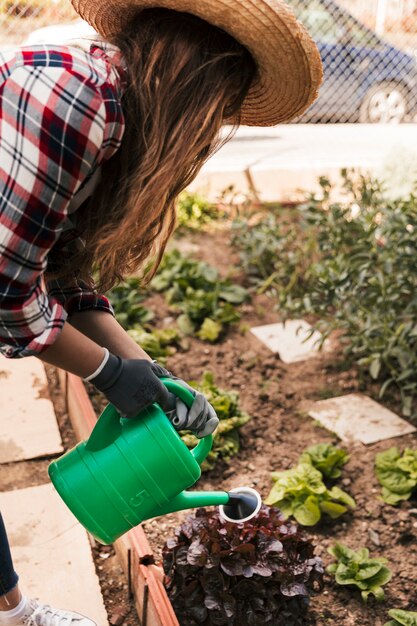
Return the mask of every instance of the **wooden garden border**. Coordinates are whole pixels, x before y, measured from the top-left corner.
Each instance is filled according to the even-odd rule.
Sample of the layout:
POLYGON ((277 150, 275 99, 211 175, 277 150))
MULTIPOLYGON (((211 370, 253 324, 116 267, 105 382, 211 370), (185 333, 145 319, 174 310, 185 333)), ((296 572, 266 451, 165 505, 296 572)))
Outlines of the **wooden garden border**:
MULTIPOLYGON (((113 544, 120 562, 128 578, 129 590, 133 593, 138 616, 142 626, 180 626, 161 580, 160 569, 153 564, 153 554, 142 527, 137 526, 120 538, 113 544)), ((70 420, 78 441, 88 438, 97 420, 96 415, 82 380, 76 376, 62 370, 58 370, 60 386, 64 394, 70 420)))

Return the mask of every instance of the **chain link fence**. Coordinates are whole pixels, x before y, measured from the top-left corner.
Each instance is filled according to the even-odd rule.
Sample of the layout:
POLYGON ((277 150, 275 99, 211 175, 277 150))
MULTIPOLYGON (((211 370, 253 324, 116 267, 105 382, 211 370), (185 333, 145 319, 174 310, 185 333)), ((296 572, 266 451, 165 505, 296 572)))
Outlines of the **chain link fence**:
MULTIPOLYGON (((336 3, 332 0, 287 0, 299 19, 304 23, 319 46, 324 66, 325 78, 318 100, 298 121, 305 122, 340 122, 395 123, 415 121, 417 112, 417 0, 340 0, 336 3)), ((0 49, 24 43, 57 42, 88 34, 85 23, 81 23, 68 0, 0 0, 0 49)))

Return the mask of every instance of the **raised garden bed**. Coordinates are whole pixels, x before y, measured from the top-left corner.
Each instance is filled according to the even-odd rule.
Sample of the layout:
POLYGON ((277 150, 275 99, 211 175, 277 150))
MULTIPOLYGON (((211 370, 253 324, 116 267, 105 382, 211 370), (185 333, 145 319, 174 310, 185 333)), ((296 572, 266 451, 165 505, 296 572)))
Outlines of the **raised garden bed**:
MULTIPOLYGON (((205 371, 213 372, 217 386, 239 392, 241 408, 253 418, 241 428, 241 448, 239 454, 228 461, 220 460, 213 470, 203 474, 198 490, 228 489, 243 485, 253 486, 266 498, 272 486, 270 473, 292 467, 305 448, 314 443, 327 442, 339 445, 338 439, 307 416, 306 407, 311 401, 358 391, 365 392, 377 399, 377 388, 362 379, 356 367, 345 364, 336 346, 332 353, 321 354, 313 360, 285 365, 247 332, 247 327, 279 321, 279 316, 267 296, 255 296, 251 302, 241 306, 242 323, 229 328, 219 343, 209 344, 192 337, 188 339, 188 351, 179 351, 167 358, 167 367, 184 380, 199 380, 205 371)), ((379 500, 380 487, 374 472, 375 454, 393 446, 415 448, 417 439, 414 435, 366 446, 355 443, 343 446, 351 456, 337 484, 356 500, 356 509, 333 521, 326 517, 317 526, 304 529, 327 567, 333 560, 326 550, 338 541, 355 550, 367 546, 372 557, 386 557, 393 576, 385 588, 385 599, 378 603, 371 596, 365 605, 357 590, 337 586, 332 577, 327 574, 324 592, 313 599, 305 618, 305 626, 342 625, 381 626, 388 621, 388 610, 394 608, 416 611, 417 570, 414 565, 417 559, 417 504, 415 498, 400 503, 395 509, 379 500)), ((225 228, 190 236, 180 244, 189 249, 191 244, 193 256, 215 265, 224 276, 237 257, 229 246, 229 231, 225 228)), ((162 548, 166 540, 173 535, 174 528, 193 512, 185 511, 147 521, 142 526, 157 564, 161 561, 162 548)), ((152 323, 155 327, 165 327, 175 316, 160 294, 152 294, 143 304, 153 309, 156 315, 152 323)), ((104 402, 89 389, 90 397, 98 414, 104 402)), ((393 398, 386 406, 397 412, 401 409, 393 398)))

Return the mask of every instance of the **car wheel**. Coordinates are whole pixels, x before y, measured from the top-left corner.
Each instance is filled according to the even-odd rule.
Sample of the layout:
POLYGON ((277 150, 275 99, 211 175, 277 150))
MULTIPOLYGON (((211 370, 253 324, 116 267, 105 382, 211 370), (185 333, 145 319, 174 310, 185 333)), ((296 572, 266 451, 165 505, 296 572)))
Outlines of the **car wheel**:
POLYGON ((407 115, 408 94, 406 90, 402 85, 386 82, 371 87, 366 94, 360 108, 359 119, 360 123, 390 123, 392 124, 404 122, 407 115))

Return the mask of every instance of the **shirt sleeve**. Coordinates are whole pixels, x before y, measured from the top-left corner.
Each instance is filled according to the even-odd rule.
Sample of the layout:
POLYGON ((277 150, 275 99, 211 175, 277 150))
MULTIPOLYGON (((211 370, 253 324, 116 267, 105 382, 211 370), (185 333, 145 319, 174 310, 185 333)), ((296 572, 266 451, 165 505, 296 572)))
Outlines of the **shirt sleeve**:
MULTIPOLYGON (((72 313, 89 310, 100 310, 114 315, 113 309, 107 297, 98 293, 91 285, 74 275, 63 278, 51 278, 47 280, 46 285, 47 290, 50 297, 58 301, 62 305, 69 317, 72 313)), ((71 258, 79 247, 84 245, 76 229, 73 228, 64 233, 59 239, 54 247, 54 258, 71 258)))
POLYGON ((7 357, 21 357, 38 354, 54 342, 65 322, 67 314, 63 305, 46 291, 42 278, 46 267, 48 253, 60 236, 70 200, 95 167, 103 158, 103 140, 105 125, 105 107, 101 94, 86 78, 64 67, 23 65, 13 70, 0 89, 0 351, 7 357))

